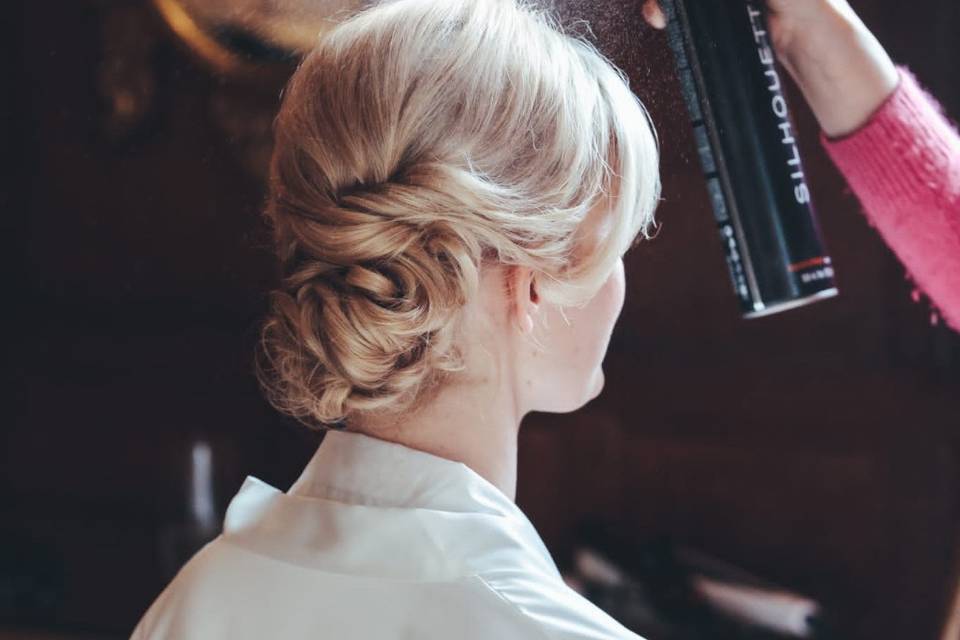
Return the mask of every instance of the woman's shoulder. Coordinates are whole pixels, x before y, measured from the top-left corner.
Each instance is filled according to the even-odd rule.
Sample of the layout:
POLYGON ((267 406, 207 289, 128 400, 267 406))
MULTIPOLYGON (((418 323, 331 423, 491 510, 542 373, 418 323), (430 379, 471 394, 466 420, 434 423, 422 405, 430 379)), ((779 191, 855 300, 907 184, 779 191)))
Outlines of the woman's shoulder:
POLYGON ((496 568, 450 580, 390 579, 375 576, 339 575, 288 564, 231 543, 221 536, 206 545, 185 564, 139 621, 131 640, 204 640, 305 637, 315 634, 387 638, 415 637, 427 639, 456 637, 465 640, 479 640, 494 637, 509 640, 636 640, 640 639, 555 576, 524 567, 496 568))
POLYGON ((131 640, 143 640, 159 638, 192 637, 186 630, 191 628, 202 632, 202 626, 198 621, 190 619, 190 612, 194 610, 188 603, 195 600, 198 588, 209 582, 207 576, 218 574, 209 570, 212 565, 221 565, 221 559, 225 550, 220 535, 205 544, 184 563, 155 599, 150 604, 141 617, 131 635, 131 640))

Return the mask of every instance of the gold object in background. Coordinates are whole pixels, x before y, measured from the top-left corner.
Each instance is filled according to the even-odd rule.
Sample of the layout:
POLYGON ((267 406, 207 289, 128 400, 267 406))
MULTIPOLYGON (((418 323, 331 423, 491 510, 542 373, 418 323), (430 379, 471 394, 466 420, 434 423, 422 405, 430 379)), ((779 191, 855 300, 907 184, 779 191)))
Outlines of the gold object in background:
POLYGON ((371 3, 363 0, 152 0, 153 4, 172 31, 199 57, 218 72, 232 76, 257 76, 274 67, 285 67, 309 51, 318 37, 342 19, 371 3))
POLYGON ((214 84, 208 97, 208 114, 246 171, 261 180, 265 179, 272 146, 271 122, 277 107, 277 96, 298 62, 325 32, 354 13, 373 4, 377 0, 151 0, 152 5, 175 39, 180 42, 206 67, 226 81, 214 84))

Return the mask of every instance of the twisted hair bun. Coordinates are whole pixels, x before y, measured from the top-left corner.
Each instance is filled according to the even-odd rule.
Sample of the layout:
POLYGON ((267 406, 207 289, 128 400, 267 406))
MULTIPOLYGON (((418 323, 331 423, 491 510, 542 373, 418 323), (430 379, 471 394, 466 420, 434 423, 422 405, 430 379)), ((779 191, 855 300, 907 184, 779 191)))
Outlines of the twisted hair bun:
POLYGON ((344 426, 350 416, 364 412, 407 412, 440 387, 445 376, 464 367, 459 334, 461 309, 476 291, 482 266, 491 261, 530 267, 543 276, 542 298, 571 305, 586 301, 641 233, 645 238, 660 194, 659 142, 646 110, 629 89, 626 77, 586 41, 564 34, 550 15, 519 0, 388 0, 348 18, 322 37, 289 81, 275 125, 275 141, 265 215, 272 228, 282 274, 261 332, 256 361, 257 377, 271 405, 311 426, 344 426), (610 223, 604 242, 584 255, 577 230, 598 198, 608 198, 610 223))

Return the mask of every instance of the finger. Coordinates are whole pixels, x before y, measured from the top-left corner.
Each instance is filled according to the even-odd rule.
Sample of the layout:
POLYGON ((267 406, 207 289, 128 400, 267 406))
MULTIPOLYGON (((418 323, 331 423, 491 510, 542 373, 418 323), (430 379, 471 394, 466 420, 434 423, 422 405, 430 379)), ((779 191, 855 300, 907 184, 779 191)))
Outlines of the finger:
POLYGON ((657 29, 662 29, 666 27, 666 17, 659 4, 658 0, 645 0, 642 9, 642 13, 646 21, 652 26, 657 29))

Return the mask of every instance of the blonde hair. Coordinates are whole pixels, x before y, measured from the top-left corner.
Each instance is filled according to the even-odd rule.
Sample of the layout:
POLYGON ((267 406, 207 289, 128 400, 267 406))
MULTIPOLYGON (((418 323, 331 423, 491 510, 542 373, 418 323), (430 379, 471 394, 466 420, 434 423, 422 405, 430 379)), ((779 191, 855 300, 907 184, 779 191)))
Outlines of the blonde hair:
POLYGON ((649 233, 660 196, 659 139, 646 109, 630 89, 628 78, 584 38, 568 34, 549 12, 524 0, 386 0, 349 17, 321 37, 288 82, 274 126, 275 141, 265 215, 272 228, 282 271, 281 287, 271 293, 271 309, 261 329, 256 370, 270 404, 307 425, 344 428, 348 417, 360 412, 408 412, 438 389, 445 375, 464 368, 458 332, 461 309, 477 289, 480 269, 487 263, 518 265, 534 269, 541 299, 563 305, 582 305, 598 290, 622 255, 649 233), (580 252, 579 224, 598 201, 608 208, 605 236, 587 254, 580 252))

